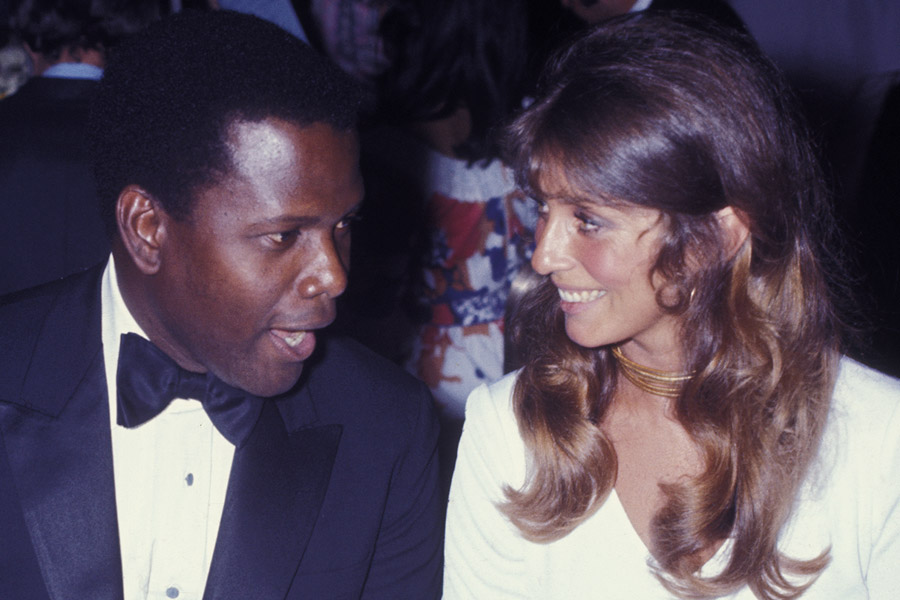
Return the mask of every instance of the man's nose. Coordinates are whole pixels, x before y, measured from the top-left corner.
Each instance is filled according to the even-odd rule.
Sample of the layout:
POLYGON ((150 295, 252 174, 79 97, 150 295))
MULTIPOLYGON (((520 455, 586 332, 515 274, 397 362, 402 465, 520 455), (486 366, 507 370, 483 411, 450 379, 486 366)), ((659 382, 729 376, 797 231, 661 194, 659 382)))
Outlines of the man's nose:
POLYGON ((304 271, 299 283, 300 292, 306 297, 312 297, 324 294, 333 300, 342 294, 346 289, 348 281, 347 257, 341 252, 332 236, 324 234, 314 258, 305 265, 304 271))

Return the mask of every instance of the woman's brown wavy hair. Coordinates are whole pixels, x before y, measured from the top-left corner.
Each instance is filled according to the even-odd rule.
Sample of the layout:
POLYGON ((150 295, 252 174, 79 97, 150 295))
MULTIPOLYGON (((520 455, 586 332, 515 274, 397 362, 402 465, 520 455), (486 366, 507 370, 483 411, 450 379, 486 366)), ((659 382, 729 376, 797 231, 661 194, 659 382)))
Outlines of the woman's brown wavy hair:
MULTIPOLYGON (((659 209, 669 230, 653 270, 666 282, 656 297, 662 309, 681 316, 684 357, 695 375, 674 403, 675 415, 702 453, 706 470, 684 483, 662 485, 666 503, 651 523, 656 573, 671 592, 686 598, 714 598, 747 585, 760 599, 799 597, 828 563, 828 548, 813 560, 797 560, 781 553, 776 543, 817 450, 829 407, 838 357, 840 326, 825 277, 826 238, 833 230, 829 201, 812 147, 783 78, 749 38, 688 16, 645 14, 612 21, 585 34, 555 57, 545 70, 538 98, 507 130, 507 158, 524 189, 539 198, 542 170, 558 167, 578 193, 659 209), (749 227, 749 237, 736 253, 727 253, 715 212, 730 205, 749 227), (700 577, 701 551, 730 536, 733 544, 728 565, 718 576, 700 577)), ((601 427, 617 386, 616 364, 607 347, 587 350, 567 340, 555 287, 546 279, 524 298, 511 327, 530 353, 515 387, 514 404, 520 430, 531 456, 524 487, 506 490, 507 500, 501 507, 528 539, 547 542, 564 536, 602 505, 616 480, 616 451, 601 427)))

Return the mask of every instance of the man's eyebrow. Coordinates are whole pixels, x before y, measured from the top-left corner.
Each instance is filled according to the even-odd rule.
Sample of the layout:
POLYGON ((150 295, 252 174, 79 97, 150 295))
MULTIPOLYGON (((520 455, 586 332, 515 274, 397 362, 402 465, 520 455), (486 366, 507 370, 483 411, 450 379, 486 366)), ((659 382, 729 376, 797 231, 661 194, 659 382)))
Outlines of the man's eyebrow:
POLYGON ((318 224, 322 220, 320 216, 300 216, 282 215, 284 216, 273 217, 262 219, 256 222, 256 225, 261 226, 310 226, 318 224))
MULTIPOLYGON (((307 227, 314 226, 321 223, 324 218, 320 215, 283 215, 279 216, 266 218, 261 219, 254 224, 257 226, 274 226, 283 227, 287 226, 294 227, 307 227)), ((340 216, 342 218, 357 213, 361 210, 364 201, 360 201, 353 206, 340 216)))
POLYGON ((345 213, 345 216, 357 213, 362 209, 364 202, 364 200, 360 200, 345 213))

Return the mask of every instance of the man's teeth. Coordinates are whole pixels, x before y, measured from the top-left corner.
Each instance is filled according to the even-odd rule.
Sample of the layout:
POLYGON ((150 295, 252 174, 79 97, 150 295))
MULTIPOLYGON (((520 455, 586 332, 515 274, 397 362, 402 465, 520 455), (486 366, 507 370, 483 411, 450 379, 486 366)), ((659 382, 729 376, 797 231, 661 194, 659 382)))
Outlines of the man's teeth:
POLYGON ((297 347, 303 340, 306 337, 307 333, 306 331, 301 331, 286 336, 282 339, 291 347, 297 347))
POLYGON ((559 295, 564 302, 581 303, 590 302, 597 299, 605 293, 599 290, 581 291, 567 291, 562 289, 558 289, 559 295))

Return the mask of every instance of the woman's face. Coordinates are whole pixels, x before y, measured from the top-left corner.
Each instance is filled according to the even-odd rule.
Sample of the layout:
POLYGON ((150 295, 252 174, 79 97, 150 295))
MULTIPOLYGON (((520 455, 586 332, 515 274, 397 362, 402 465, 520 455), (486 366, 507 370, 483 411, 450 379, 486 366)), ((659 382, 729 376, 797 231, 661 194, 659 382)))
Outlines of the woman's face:
POLYGON ((531 263, 538 273, 549 276, 558 289, 567 333, 570 339, 584 347, 596 347, 621 343, 626 343, 633 358, 654 362, 651 356, 659 352, 669 353, 676 345, 676 318, 661 311, 655 295, 661 281, 651 276, 665 230, 664 219, 659 211, 634 205, 607 203, 600 199, 590 199, 572 189, 560 169, 550 169, 541 176, 540 183, 546 197, 539 202, 539 220, 536 232, 537 247, 531 263))

